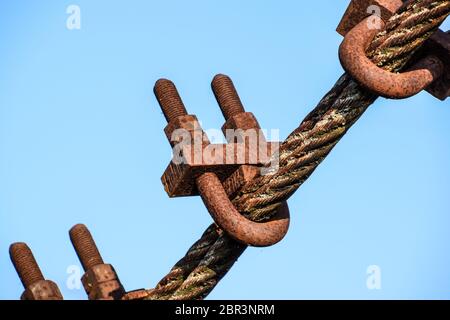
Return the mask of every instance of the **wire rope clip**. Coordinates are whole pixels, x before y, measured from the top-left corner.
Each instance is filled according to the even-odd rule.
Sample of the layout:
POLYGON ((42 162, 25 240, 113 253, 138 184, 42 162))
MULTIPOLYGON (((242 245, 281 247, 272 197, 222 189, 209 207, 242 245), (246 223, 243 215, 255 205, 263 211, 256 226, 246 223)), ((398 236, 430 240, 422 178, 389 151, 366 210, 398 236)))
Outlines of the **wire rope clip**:
POLYGON ((211 144, 195 115, 189 115, 174 84, 169 80, 161 79, 156 82, 154 92, 165 116, 168 124, 164 131, 174 151, 174 156, 161 179, 165 189, 170 197, 194 196, 200 195, 211 216, 218 226, 234 239, 247 245, 259 247, 270 246, 282 240, 288 231, 289 225, 289 209, 285 202, 270 221, 254 222, 241 215, 230 200, 235 196, 238 190, 258 176, 263 165, 267 163, 278 150, 279 143, 267 142, 254 115, 245 111, 238 95, 230 78, 224 75, 217 75, 212 82, 212 88, 226 121, 222 129, 229 143, 221 144, 211 144))
POLYGON ((395 99, 403 99, 414 95, 425 89, 438 99, 443 100, 450 96, 450 34, 438 29, 425 44, 423 48, 417 52, 411 60, 407 71, 400 73, 395 73, 384 70, 375 65, 366 55, 366 50, 376 35, 383 30, 388 20, 403 6, 403 2, 399 0, 352 0, 337 29, 338 33, 345 36, 339 50, 339 56, 343 67, 356 81, 369 90, 383 97, 395 99))
MULTIPOLYGON (((89 300, 141 300, 148 296, 148 290, 142 289, 126 292, 125 291, 112 265, 104 263, 90 232, 84 224, 77 224, 71 229, 69 233, 71 241, 80 260, 85 272, 81 279, 84 288, 88 296, 89 300)), ((52 281, 45 279, 29 247, 24 243, 15 243, 10 246, 9 252, 11 260, 25 289, 21 296, 21 300, 63 300, 63 297, 56 283, 52 281)))

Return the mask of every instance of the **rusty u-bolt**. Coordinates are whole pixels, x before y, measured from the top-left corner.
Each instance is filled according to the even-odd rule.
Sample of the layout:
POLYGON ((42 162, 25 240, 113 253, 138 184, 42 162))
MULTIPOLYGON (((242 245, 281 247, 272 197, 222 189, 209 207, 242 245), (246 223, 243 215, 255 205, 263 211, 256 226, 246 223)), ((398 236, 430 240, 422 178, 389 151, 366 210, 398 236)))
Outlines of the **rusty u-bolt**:
POLYGON ((377 33, 384 28, 385 23, 380 19, 381 29, 370 27, 369 19, 375 18, 373 16, 365 19, 347 33, 339 49, 339 58, 344 69, 359 83, 371 91, 383 97, 394 99, 401 99, 410 97, 418 93, 426 88, 443 74, 444 66, 442 61, 435 56, 428 56, 417 62, 409 71, 402 73, 393 73, 382 69, 375 65, 366 55, 366 50, 377 33))
MULTIPOLYGON (((258 223, 247 219, 239 213, 229 199, 219 179, 215 173, 205 173, 196 178, 196 184, 202 199, 209 212, 216 224, 226 232, 231 237, 236 240, 249 246, 262 247, 270 246, 277 243, 282 240, 287 233, 289 226, 289 212, 286 202, 281 206, 274 217, 269 221, 258 223)), ((170 80, 162 79, 157 81, 154 88, 154 92, 166 118, 170 122, 180 116, 187 115, 187 112, 175 86, 170 80)), ((220 104, 223 113, 225 117, 230 117, 240 112, 244 111, 242 105, 238 106, 234 103, 228 103, 230 99, 236 102, 238 98, 236 93, 231 91, 218 90, 214 90, 220 104)))

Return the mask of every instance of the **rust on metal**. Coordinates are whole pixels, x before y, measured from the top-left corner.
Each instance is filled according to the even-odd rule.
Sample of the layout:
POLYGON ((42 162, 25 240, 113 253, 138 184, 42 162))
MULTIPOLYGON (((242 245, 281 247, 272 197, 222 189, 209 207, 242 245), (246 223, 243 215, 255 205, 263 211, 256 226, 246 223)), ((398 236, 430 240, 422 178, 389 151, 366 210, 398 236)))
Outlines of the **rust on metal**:
POLYGON ((109 264, 105 264, 90 232, 84 224, 76 224, 69 232, 71 241, 79 258, 85 272, 81 279, 85 290, 90 300, 118 300, 126 293, 113 267, 109 264))
POLYGON ((238 191, 244 187, 244 186, 255 178, 260 174, 260 170, 258 167, 250 165, 242 165, 231 175, 223 182, 223 186, 225 191, 230 199, 236 196, 238 191))
POLYGON ((352 0, 347 9, 342 19, 337 28, 337 32, 343 36, 344 36, 352 29, 364 19, 374 14, 374 10, 379 10, 380 18, 386 22, 389 18, 403 6, 403 0, 352 0))
POLYGON ((267 162, 274 153, 278 151, 278 143, 266 142, 264 137, 259 133, 259 125, 253 114, 245 111, 230 78, 224 75, 217 75, 212 82, 212 87, 222 112, 227 120, 223 128, 224 133, 229 129, 240 129, 228 144, 211 145, 196 116, 187 114, 186 109, 175 86, 171 81, 164 79, 156 81, 154 92, 166 118, 169 122, 164 130, 172 146, 178 142, 174 135, 180 128, 190 135, 188 143, 184 143, 179 151, 180 161, 171 161, 161 179, 165 189, 170 197, 198 196, 198 190, 195 184, 195 179, 205 172, 215 172, 220 180, 224 182, 242 165, 252 165, 261 166, 267 162), (245 139, 245 132, 250 129, 256 129, 256 148, 250 148, 250 144, 245 139))
POLYGON ((156 82, 154 88, 154 92, 162 109, 163 109, 163 113, 166 118, 167 122, 174 121, 177 117, 188 114, 184 105, 174 84, 169 80, 165 79, 161 79, 156 82), (170 107, 165 108, 169 105, 170 107))
POLYGON ((84 288, 90 300, 120 300, 125 293, 124 289, 118 278, 117 274, 114 269, 110 264, 98 264, 87 270, 85 274, 81 278, 84 288))
POLYGON ((63 300, 63 297, 56 283, 52 281, 48 280, 40 280, 27 287, 23 294, 21 296, 21 300, 63 300))
MULTIPOLYGON (((434 55, 428 56, 419 61, 411 70, 403 73, 393 73, 382 69, 376 66, 366 55, 366 49, 379 30, 369 27, 368 20, 370 17, 365 19, 347 33, 339 50, 339 55, 343 68, 357 81, 363 86, 369 90, 381 96, 389 98, 398 99, 410 97, 418 93, 426 88, 437 79, 441 76, 444 70, 444 66, 440 59, 434 55)), ((384 22, 382 28, 384 27, 384 22)))
POLYGON ((29 247, 24 243, 15 243, 10 246, 9 252, 12 262, 20 278, 25 290, 21 297, 22 300, 62 300, 63 298, 58 286, 53 282, 45 279, 29 247))
POLYGON ((240 242, 251 246, 260 247, 272 246, 282 240, 287 233, 289 228, 289 211, 286 202, 282 205, 273 219, 262 223, 254 222, 246 218, 239 213, 229 199, 220 181, 214 173, 206 173, 197 179, 197 184, 202 198, 209 212, 216 223, 234 239, 240 242))
POLYGON ((289 211, 286 203, 279 209, 276 215, 272 220, 263 222, 254 222, 241 215, 236 209, 229 199, 237 190, 259 174, 258 166, 263 165, 278 148, 278 143, 267 143, 264 137, 260 136, 259 124, 253 114, 245 112, 243 105, 230 78, 224 75, 217 75, 212 82, 212 88, 226 121, 222 129, 225 133, 229 129, 240 129, 239 133, 224 145, 211 145, 195 116, 189 115, 174 84, 168 80, 160 80, 155 84, 154 92, 168 123, 164 133, 174 147, 173 134, 177 129, 183 129, 190 134, 191 145, 184 145, 179 151, 182 158, 181 164, 172 160, 161 179, 170 197, 196 195, 200 194, 210 214, 218 226, 236 240, 248 245, 261 247, 272 245, 280 241, 287 233, 289 226, 289 211), (258 136, 258 148, 260 143, 266 144, 267 155, 262 158, 249 149, 249 144, 245 143, 247 130, 257 130, 258 136), (227 159, 230 149, 232 154, 231 164, 214 161, 218 159, 227 159), (220 153, 227 152, 217 159, 216 154, 203 151, 207 147, 220 153), (196 149, 192 147, 196 140, 201 139, 200 147, 196 149), (236 155, 241 152, 245 155, 242 159, 236 155))
POLYGON ((69 232, 70 238, 73 245, 81 263, 85 271, 99 264, 104 264, 103 260, 97 247, 90 232, 84 224, 78 224, 73 226, 69 232))
POLYGON ((246 143, 210 144, 207 149, 198 149, 194 148, 190 145, 185 145, 180 148, 180 157, 179 162, 170 162, 161 179, 167 193, 171 197, 177 197, 194 196, 198 195, 198 191, 195 185, 195 179, 202 174, 206 172, 215 172, 221 181, 226 181, 241 165, 254 165, 259 167, 266 163, 271 157, 271 155, 278 151, 279 144, 274 142, 270 142, 266 144, 266 150, 252 148, 246 143))
POLYGON ((142 300, 149 296, 149 290, 141 289, 137 290, 136 290, 128 292, 120 299, 122 300, 142 300))
MULTIPOLYGON (((184 131, 189 132, 190 136, 189 139, 194 138, 198 140, 202 139, 202 143, 206 145, 209 144, 208 137, 204 134, 200 124, 196 116, 194 115, 189 115, 185 114, 185 115, 178 116, 172 119, 167 125, 164 130, 167 138, 173 147, 178 141, 177 131, 181 129, 186 130, 184 131)), ((188 141, 192 143, 194 141, 188 141)))
MULTIPOLYGON (((260 128, 259 124, 253 113, 249 112, 243 112, 232 116, 228 118, 222 128, 222 130, 226 136, 227 130, 234 129, 240 129, 242 136, 245 136, 245 131, 254 129, 255 130, 259 130, 260 128)), ((261 137, 264 142, 264 137, 261 137)), ((237 142, 235 141, 227 141, 230 142, 237 142)))
POLYGON ((10 257, 22 283, 25 288, 40 280, 44 280, 44 277, 29 247, 24 243, 15 243, 10 246, 10 257))
POLYGON ((227 76, 222 74, 217 74, 214 78, 211 84, 212 89, 215 95, 217 101, 225 119, 229 119, 238 114, 245 113, 244 107, 231 79, 227 76))

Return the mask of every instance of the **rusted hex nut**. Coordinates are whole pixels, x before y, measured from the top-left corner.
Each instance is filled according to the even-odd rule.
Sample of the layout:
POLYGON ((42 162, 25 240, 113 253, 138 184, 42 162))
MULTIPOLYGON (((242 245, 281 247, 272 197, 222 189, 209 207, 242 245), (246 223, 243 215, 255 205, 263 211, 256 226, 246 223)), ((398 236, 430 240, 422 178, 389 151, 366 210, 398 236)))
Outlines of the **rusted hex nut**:
MULTIPOLYGON (((440 59, 433 55, 427 56, 415 64, 409 71, 402 73, 393 73, 382 69, 376 66, 366 55, 365 51, 379 29, 373 29, 368 22, 369 17, 364 20, 347 33, 339 49, 339 58, 344 69, 357 81, 363 86, 369 90, 379 95, 387 98, 398 99, 406 98, 415 95, 426 88, 443 74, 444 66, 440 59)), ((385 23, 382 23, 381 27, 382 29, 385 23)))
POLYGON ((349 5, 342 19, 337 28, 337 32, 343 36, 344 36, 352 29, 364 19, 374 14, 379 14, 381 19, 385 21, 389 20, 391 16, 401 8, 403 4, 403 0, 352 0, 349 5))
POLYGON ((52 281, 48 280, 41 280, 29 286, 24 292, 21 297, 22 300, 63 300, 63 297, 56 283, 52 281))
POLYGON ((444 70, 441 77, 440 77, 429 86, 426 90, 431 94, 440 100, 444 100, 450 96, 450 31, 445 32, 441 30, 438 30, 431 36, 429 40, 425 43, 425 47, 423 51, 424 56, 437 56, 444 65, 444 70))
POLYGON ((21 297, 22 300, 62 300, 63 298, 58 286, 53 282, 49 280, 45 280, 43 275, 29 247, 24 243, 15 243, 10 246, 10 257, 15 267, 24 286, 25 290, 21 297))
POLYGON ((69 233, 71 241, 80 260, 85 271, 85 273, 81 279, 85 290, 90 300, 117 300, 121 298, 125 292, 123 287, 119 280, 114 268, 110 265, 104 263, 90 232, 84 224, 77 224, 71 229, 69 233))
POLYGON ((253 113, 249 112, 244 112, 228 118, 224 125, 223 124, 222 130, 227 139, 229 143, 236 142, 243 142, 245 137, 248 137, 254 134, 262 142, 266 141, 264 136, 260 130, 260 126, 258 122, 253 113))
POLYGON ((117 300, 121 299, 125 292, 121 284, 113 267, 109 264, 100 264, 92 267, 85 272, 81 279, 82 283, 87 294, 90 300, 117 300))
POLYGON ((288 232, 290 220, 288 207, 285 201, 279 209, 275 217, 269 221, 263 222, 254 222, 246 218, 239 213, 229 199, 220 181, 214 173, 206 173, 197 179, 197 186, 206 207, 216 223, 220 227, 230 236, 237 241, 250 246, 261 247, 265 247, 273 245, 282 240, 288 232))
POLYGON ((172 147, 179 142, 183 141, 184 144, 191 144, 195 142, 205 145, 209 144, 208 138, 204 133, 202 128, 196 116, 194 115, 184 115, 176 118, 168 123, 164 130, 167 138, 172 147))

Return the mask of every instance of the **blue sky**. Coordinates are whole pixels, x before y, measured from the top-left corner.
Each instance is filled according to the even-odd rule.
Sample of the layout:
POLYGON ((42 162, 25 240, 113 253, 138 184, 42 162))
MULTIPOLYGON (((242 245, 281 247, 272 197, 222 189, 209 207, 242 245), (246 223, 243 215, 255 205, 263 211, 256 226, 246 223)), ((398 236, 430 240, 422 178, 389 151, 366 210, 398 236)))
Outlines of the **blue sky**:
MULTIPOLYGON (((347 5, 347 1, 224 1, 21 1, 0 2, 0 299, 18 299, 23 289, 9 259, 8 248, 12 242, 25 241, 30 245, 46 277, 58 283, 66 299, 85 299, 84 291, 67 288, 67 267, 80 265, 68 237, 68 228, 77 223, 85 223, 93 233, 105 261, 113 264, 127 290, 154 286, 212 221, 199 198, 168 199, 159 180, 170 159, 170 148, 163 133, 165 122, 152 91, 153 83, 162 76, 176 83, 190 113, 197 114, 205 129, 222 127, 223 120, 210 88, 210 81, 217 72, 232 76, 247 110, 255 114, 264 129, 279 129, 281 138, 286 137, 329 89, 343 72, 336 55, 341 37, 334 31, 347 5), (81 30, 68 30, 66 8, 73 3, 81 8, 81 30)), ((314 174, 289 201, 292 217, 291 231, 281 244, 267 249, 249 249, 211 295, 211 299, 348 299, 450 299, 450 201, 448 195, 450 180, 449 103, 438 101, 425 92, 411 99, 399 101, 377 100, 314 174), (382 290, 368 290, 366 269, 372 265, 380 266, 382 290)))

